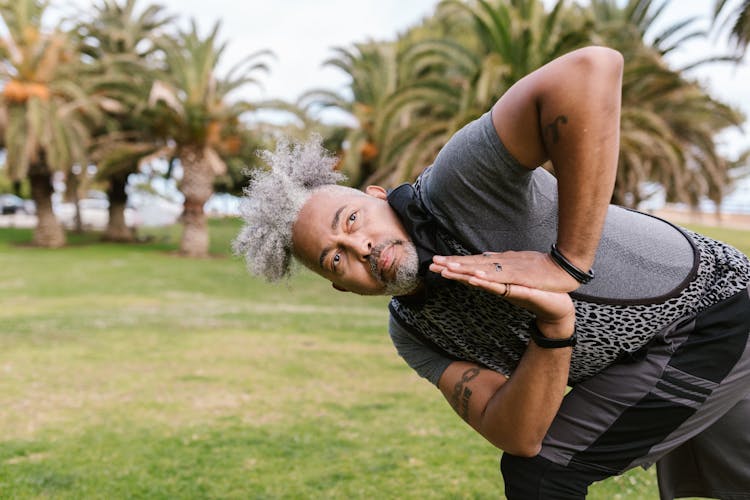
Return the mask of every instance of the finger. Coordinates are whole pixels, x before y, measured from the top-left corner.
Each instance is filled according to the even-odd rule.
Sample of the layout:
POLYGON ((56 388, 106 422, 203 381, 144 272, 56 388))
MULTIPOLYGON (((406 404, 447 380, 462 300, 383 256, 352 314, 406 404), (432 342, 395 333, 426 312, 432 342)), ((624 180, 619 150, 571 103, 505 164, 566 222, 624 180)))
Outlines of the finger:
MULTIPOLYGON (((485 271, 481 269, 477 269, 477 266, 458 263, 451 263, 444 265, 433 263, 429 265, 429 270, 438 274, 445 270, 449 270, 456 274, 461 274, 469 276, 476 275, 486 275, 485 271)), ((492 269, 496 269, 493 264, 492 269)))
POLYGON ((506 283, 491 281, 477 277, 473 277, 468 280, 468 284, 494 294, 510 302, 515 305, 526 308, 533 307, 541 300, 535 296, 536 290, 528 288, 524 286, 511 283, 506 283))
POLYGON ((448 269, 445 269, 440 273, 442 277, 463 283, 469 285, 471 285, 470 281, 474 276, 470 274, 466 274, 458 273, 452 271, 448 269))
POLYGON ((433 263, 429 265, 429 270, 435 273, 440 274, 443 270, 448 269, 447 266, 433 263))
POLYGON ((448 262, 445 266, 446 268, 455 273, 463 274, 468 275, 472 275, 476 273, 479 269, 477 265, 472 263, 448 262))
POLYGON ((479 287, 502 297, 509 298, 513 296, 515 287, 510 283, 499 282, 486 279, 476 276, 474 276, 468 279, 468 284, 479 287))
POLYGON ((445 269, 441 274, 444 277, 463 282, 469 285, 479 287, 498 295, 502 295, 506 293, 507 287, 505 283, 503 283, 487 279, 477 276, 477 273, 469 274, 458 273, 454 272, 449 269, 445 269))
POLYGON ((493 293, 518 301, 526 301, 530 300, 539 301, 544 299, 543 295, 552 295, 554 292, 547 292, 531 288, 511 282, 509 283, 490 280, 476 276, 472 276, 468 281, 469 284, 483 288, 493 293))
MULTIPOLYGON (((433 263, 429 265, 429 270, 436 273, 440 273, 444 270, 448 270, 449 268, 447 264, 443 265, 444 264, 439 264, 433 263)), ((459 272, 458 268, 453 272, 459 272)))
POLYGON ((484 277, 487 281, 494 280, 499 283, 500 278, 492 273, 491 272, 489 277, 484 270, 477 270, 472 267, 474 266, 461 266, 455 265, 443 266, 432 263, 429 267, 430 271, 455 280, 470 284, 469 281, 472 277, 484 277))
POLYGON ((496 257, 500 254, 487 252, 485 254, 475 255, 469 255, 461 256, 457 255, 447 256, 441 256, 437 255, 433 257, 433 262, 444 265, 452 262, 466 264, 472 264, 481 265, 485 264, 490 260, 497 260, 496 257))
POLYGON ((530 310, 536 314, 556 318, 563 317, 571 311, 573 307, 570 297, 565 293, 553 292, 531 288, 525 286, 514 284, 505 284, 474 277, 469 280, 470 285, 480 288, 497 295, 513 304, 530 310))

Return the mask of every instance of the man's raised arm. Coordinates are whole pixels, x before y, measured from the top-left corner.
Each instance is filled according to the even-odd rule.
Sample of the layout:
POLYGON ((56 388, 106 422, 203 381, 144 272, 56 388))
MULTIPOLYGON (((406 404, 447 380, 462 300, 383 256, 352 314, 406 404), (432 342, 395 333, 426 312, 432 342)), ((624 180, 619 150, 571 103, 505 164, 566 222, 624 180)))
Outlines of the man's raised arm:
POLYGON ((590 47, 574 51, 551 62, 520 80, 493 107, 493 122, 498 135, 510 152, 525 166, 534 168, 551 159, 558 181, 559 208, 557 245, 561 253, 580 270, 588 271, 593 263, 615 181, 619 149, 621 91, 623 60, 618 52, 604 47, 590 47))

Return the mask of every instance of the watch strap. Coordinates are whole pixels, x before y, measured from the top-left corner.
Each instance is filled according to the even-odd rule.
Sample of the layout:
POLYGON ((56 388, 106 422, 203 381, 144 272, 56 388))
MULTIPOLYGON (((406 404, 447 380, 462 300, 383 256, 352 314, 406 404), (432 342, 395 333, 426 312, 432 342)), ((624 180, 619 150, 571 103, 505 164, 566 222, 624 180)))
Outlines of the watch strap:
POLYGON ((554 348, 562 348, 575 346, 577 342, 577 330, 574 328, 573 334, 569 337, 564 339, 552 339, 544 336, 537 324, 536 320, 532 320, 530 327, 530 336, 534 343, 539 347, 547 349, 554 348))

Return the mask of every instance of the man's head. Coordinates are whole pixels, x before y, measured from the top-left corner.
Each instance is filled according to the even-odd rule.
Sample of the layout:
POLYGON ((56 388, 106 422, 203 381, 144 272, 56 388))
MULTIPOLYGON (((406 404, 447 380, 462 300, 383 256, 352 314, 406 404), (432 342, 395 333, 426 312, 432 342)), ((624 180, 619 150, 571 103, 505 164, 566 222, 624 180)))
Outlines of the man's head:
POLYGON ((327 186, 315 190, 303 206, 293 227, 292 236, 294 254, 304 265, 332 282, 336 288, 366 295, 378 294, 401 295, 413 291, 419 283, 417 275, 418 261, 416 252, 395 213, 387 202, 385 189, 375 186, 368 187, 364 193, 355 189, 339 186, 327 186))
POLYGON ((275 152, 266 151, 261 155, 271 169, 254 173, 246 193, 241 210, 246 223, 234 243, 235 252, 244 255, 251 273, 263 276, 271 282, 290 275, 292 255, 309 268, 332 282, 335 288, 368 295, 375 294, 402 295, 413 291, 419 286, 417 253, 395 213, 387 202, 385 190, 375 186, 368 187, 365 192, 336 185, 344 176, 332 170, 335 161, 321 146, 318 138, 308 143, 291 145, 282 141, 275 152))

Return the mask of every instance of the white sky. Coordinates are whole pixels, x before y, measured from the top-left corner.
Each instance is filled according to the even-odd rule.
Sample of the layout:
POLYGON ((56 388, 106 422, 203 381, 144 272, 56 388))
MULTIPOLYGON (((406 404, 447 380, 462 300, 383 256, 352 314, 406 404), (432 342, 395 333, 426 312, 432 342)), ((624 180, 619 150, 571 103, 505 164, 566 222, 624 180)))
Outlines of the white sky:
MULTIPOLYGON (((433 12, 439 0, 160 0, 156 0, 171 12, 179 15, 184 26, 190 17, 194 17, 204 34, 219 19, 222 24, 220 34, 228 43, 225 68, 245 55, 261 49, 271 49, 278 58, 272 62, 271 74, 261 77, 265 90, 247 91, 252 98, 279 98, 293 100, 306 90, 321 87, 337 90, 345 89, 347 81, 345 75, 336 68, 321 65, 332 53, 330 48, 338 46, 349 47, 354 42, 389 39, 433 12)), ((712 64, 695 71, 692 75, 707 85, 716 98, 742 108, 750 119, 750 101, 747 90, 750 74, 750 55, 742 65, 712 64)), ((714 0, 673 0, 662 18, 667 25, 695 14, 707 19, 714 0)), ((683 48, 670 59, 678 65, 698 59, 707 54, 719 52, 720 43, 693 42, 683 48)), ((725 150, 732 155, 750 146, 748 131, 733 131, 722 136, 725 150)), ((91 0, 57 0, 60 10, 68 13, 75 7, 84 8, 92 4, 91 0)), ((145 6, 151 0, 141 0, 140 5, 145 6)))

